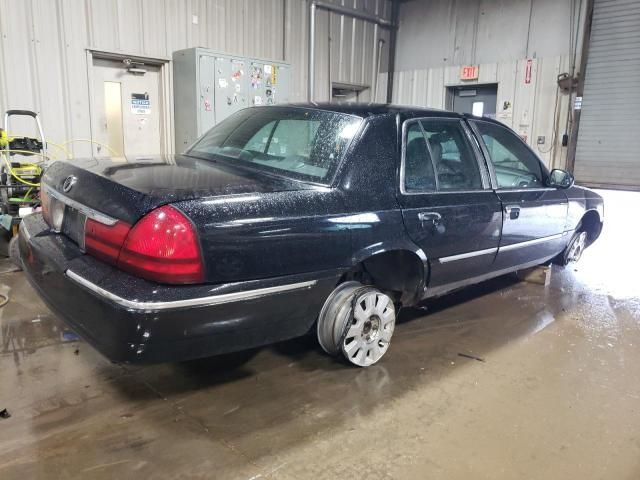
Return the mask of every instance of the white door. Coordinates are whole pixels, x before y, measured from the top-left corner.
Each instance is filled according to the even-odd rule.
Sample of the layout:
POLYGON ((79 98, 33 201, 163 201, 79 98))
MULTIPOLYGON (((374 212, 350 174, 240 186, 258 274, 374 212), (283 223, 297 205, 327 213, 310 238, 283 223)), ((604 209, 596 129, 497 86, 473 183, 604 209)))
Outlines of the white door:
POLYGON ((152 65, 134 65, 134 74, 122 61, 103 59, 94 59, 93 68, 93 129, 93 140, 98 143, 94 144, 93 151, 96 156, 128 157, 130 159, 143 156, 162 154, 162 138, 160 121, 164 106, 161 94, 162 90, 160 84, 160 67, 152 65))

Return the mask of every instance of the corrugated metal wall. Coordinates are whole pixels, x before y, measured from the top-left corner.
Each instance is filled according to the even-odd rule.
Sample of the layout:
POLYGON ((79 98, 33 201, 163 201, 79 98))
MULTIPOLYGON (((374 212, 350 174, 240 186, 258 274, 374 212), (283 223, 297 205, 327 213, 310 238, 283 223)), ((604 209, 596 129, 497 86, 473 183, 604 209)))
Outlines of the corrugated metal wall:
MULTIPOLYGON (((389 32, 366 21, 345 17, 319 8, 316 18, 316 73, 314 101, 327 101, 330 97, 330 88, 329 75, 336 82, 373 86, 375 49, 379 38, 385 41, 382 53, 381 71, 385 71, 388 57, 389 32)), ((391 13, 391 2, 379 0, 343 0, 331 2, 357 7, 370 14, 389 20, 391 13)), ((369 101, 371 93, 370 89, 361 95, 362 101, 369 101)), ((307 80, 306 69, 299 78, 307 80)), ((305 29, 309 26, 305 23, 305 29)))
POLYGON ((568 54, 570 49, 570 31, 582 37, 582 29, 577 20, 587 1, 575 0, 479 0, 475 1, 453 0, 413 0, 402 3, 399 16, 398 49, 396 61, 396 71, 422 69, 448 65, 502 63, 527 58, 546 58, 568 54))
MULTIPOLYGON (((498 83, 497 118, 527 138, 528 143, 550 167, 565 168, 567 148, 562 146, 562 137, 568 128, 568 109, 572 97, 558 93, 556 80, 559 73, 572 72, 572 65, 580 62, 579 51, 574 59, 571 50, 570 32, 573 32, 573 45, 579 44, 583 30, 578 19, 584 19, 585 2, 566 0, 487 0, 477 1, 433 0, 415 0, 402 3, 399 17, 398 46, 394 84, 393 101, 402 104, 413 104, 436 108, 446 108, 446 86, 498 83), (460 81, 461 65, 479 65, 480 77, 477 82, 460 81), (532 61, 532 77, 530 83, 525 82, 525 69, 528 58, 532 61), (545 143, 540 145, 536 142, 539 136, 545 136, 545 143), (505 102, 511 106, 504 111, 505 102)), ((387 81, 382 77, 380 86, 387 81)))
POLYGON ((640 103, 640 0, 595 0, 584 92, 575 165, 576 179, 586 184, 607 186, 640 188, 640 130, 637 119, 640 103))
MULTIPOLYGON (((0 0, 0 112, 10 108, 25 108, 41 111, 48 139, 57 142, 73 138, 89 138, 90 132, 86 49, 119 52, 133 56, 170 58, 173 51, 194 46, 199 46, 229 53, 285 61, 292 64, 291 100, 305 100, 307 95, 308 25, 309 3, 302 0, 0 0)), ((327 100, 329 93, 329 70, 333 81, 371 84, 374 73, 372 62, 376 41, 372 24, 319 10, 317 22, 316 57, 318 74, 315 100, 327 100)), ((389 18, 390 0, 332 0, 338 4, 389 18)), ((77 155, 88 154, 87 146, 76 145, 73 152, 77 155)), ((31 133, 26 123, 18 124, 19 133, 31 133)), ((377 29, 382 36, 388 33, 377 29)))

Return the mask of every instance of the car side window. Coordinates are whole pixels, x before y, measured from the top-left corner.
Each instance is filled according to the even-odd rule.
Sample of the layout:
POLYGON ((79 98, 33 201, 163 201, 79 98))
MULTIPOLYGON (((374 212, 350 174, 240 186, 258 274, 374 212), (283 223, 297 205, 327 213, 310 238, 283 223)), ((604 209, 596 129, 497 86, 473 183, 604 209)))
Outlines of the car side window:
POLYGON ((429 149, 437 176, 437 191, 477 190, 483 188, 481 175, 478 162, 474 152, 466 136, 460 121, 447 119, 430 119, 421 121, 422 127, 428 142, 429 149))
POLYGON ((412 122, 406 132, 405 146, 404 181, 405 192, 427 192, 436 190, 436 182, 433 165, 422 128, 418 122, 412 122))
POLYGON ((487 149, 495 171, 498 188, 539 188, 543 186, 543 172, 541 163, 534 153, 530 151, 524 142, 515 134, 505 127, 487 122, 475 121, 474 123, 478 130, 487 149))

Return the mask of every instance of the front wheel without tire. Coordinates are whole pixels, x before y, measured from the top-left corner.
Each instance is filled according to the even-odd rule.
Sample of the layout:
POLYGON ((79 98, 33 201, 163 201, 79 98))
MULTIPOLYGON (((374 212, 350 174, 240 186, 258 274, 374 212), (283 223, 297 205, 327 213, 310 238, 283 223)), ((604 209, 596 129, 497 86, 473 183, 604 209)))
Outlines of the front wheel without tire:
POLYGON ((396 314, 393 301, 389 296, 370 286, 365 286, 357 282, 345 282, 337 287, 329 296, 323 307, 319 317, 317 330, 319 343, 326 352, 332 355, 342 354, 350 363, 362 367, 366 367, 377 363, 388 350, 395 326, 396 314))
POLYGON ((570 241, 562 252, 558 256, 555 260, 555 263, 565 267, 571 263, 575 263, 579 261, 587 245, 587 232, 582 231, 575 232, 570 241))

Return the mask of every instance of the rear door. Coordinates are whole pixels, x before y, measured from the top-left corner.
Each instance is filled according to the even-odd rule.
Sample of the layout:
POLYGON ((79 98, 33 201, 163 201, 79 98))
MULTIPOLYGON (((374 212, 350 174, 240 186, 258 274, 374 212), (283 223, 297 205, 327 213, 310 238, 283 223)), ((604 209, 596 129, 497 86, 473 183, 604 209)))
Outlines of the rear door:
POLYGON ((496 123, 472 119, 471 123, 492 169, 491 173, 497 194, 502 204, 504 219, 499 251, 496 261, 495 269, 502 269, 543 260, 561 251, 566 241, 564 233, 568 207, 568 202, 565 192, 559 189, 545 187, 548 172, 537 156, 516 134, 506 127, 496 123))
POLYGON ((399 197, 405 225, 412 240, 423 249, 430 261, 429 287, 432 291, 488 272, 491 268, 499 242, 502 218, 500 201, 490 187, 487 170, 479 160, 479 152, 464 122, 458 118, 439 118, 408 119, 403 125, 403 141, 399 197))

